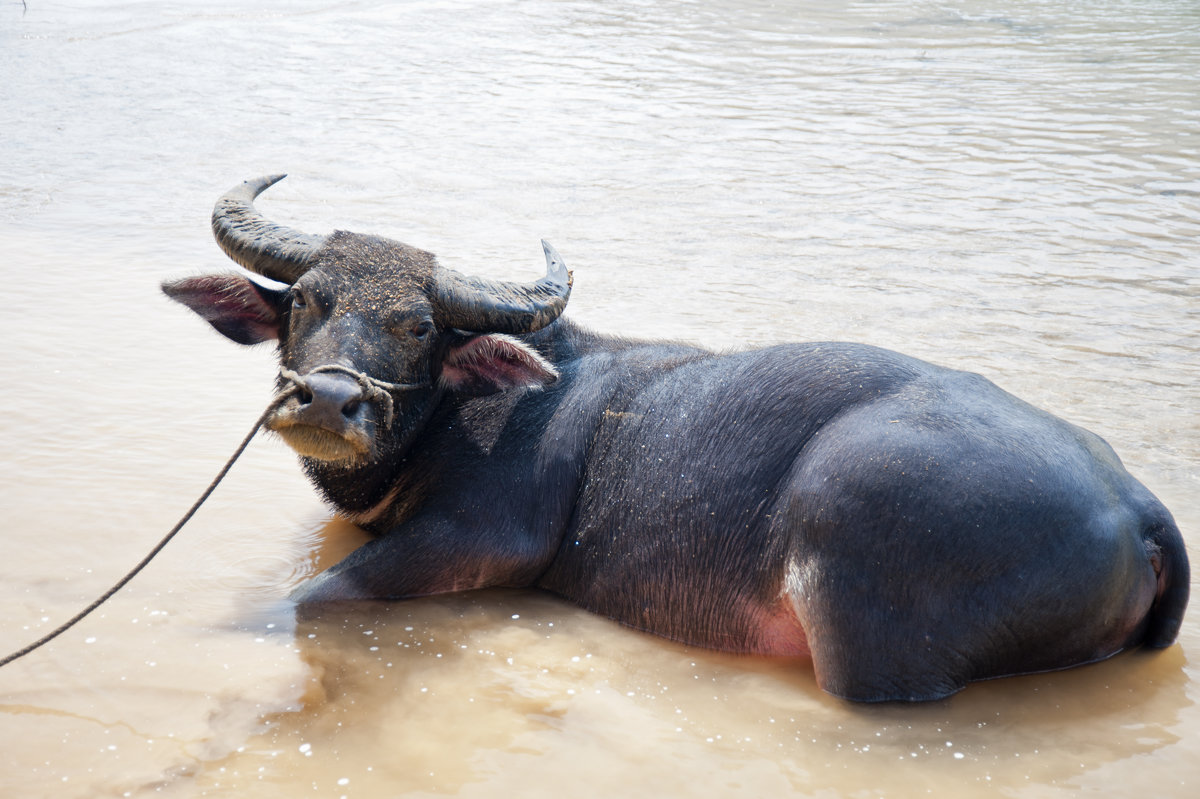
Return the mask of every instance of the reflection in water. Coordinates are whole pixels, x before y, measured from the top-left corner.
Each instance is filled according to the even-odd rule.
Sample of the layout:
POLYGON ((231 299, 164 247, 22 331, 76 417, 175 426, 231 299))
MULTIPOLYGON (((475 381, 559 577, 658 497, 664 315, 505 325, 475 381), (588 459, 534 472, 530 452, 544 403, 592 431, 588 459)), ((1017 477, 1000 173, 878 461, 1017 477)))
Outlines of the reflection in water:
POLYGON ((682 647, 615 626, 535 592, 482 592, 401 603, 343 603, 304 616, 297 624, 296 642, 313 678, 301 711, 273 716, 268 730, 236 754, 209 766, 198 779, 206 789, 219 790, 225 780, 260 774, 266 795, 288 794, 310 784, 332 790, 341 779, 370 795, 430 791, 486 796, 506 794, 548 795, 568 784, 588 785, 587 796, 620 790, 634 772, 640 784, 702 784, 715 791, 805 790, 809 785, 881 784, 905 794, 931 781, 1067 784, 1101 762, 1120 761, 1175 742, 1179 706, 1189 706, 1179 652, 1161 658, 1136 654, 1080 670, 977 684, 950 701, 915 707, 895 705, 849 707, 820 693, 805 662, 728 656, 682 647), (1062 756, 1064 730, 1069 730, 1070 757, 1062 756))
MULTIPOLYGON (((1192 0, 1088 3, 891 0, 872 2, 441 0, 419 3, 108 3, 84 0, 71 6, 0 4, 0 236, 4 237, 0 489, 6 559, 0 569, 0 640, 22 645, 70 615, 140 557, 205 484, 271 395, 272 352, 231 346, 157 295, 161 279, 229 266, 212 243, 206 222, 214 197, 238 179, 284 170, 294 175, 267 198, 267 214, 316 234, 340 227, 389 235, 439 253, 446 265, 490 277, 523 278, 540 269, 539 236, 553 241, 577 275, 569 313, 580 322, 631 335, 684 337, 722 349, 801 339, 859 339, 986 374, 1005 388, 1103 434, 1197 540, 1200 487, 1200 274, 1200 17, 1192 0)), ((1192 654, 1200 651, 1200 625, 1189 615, 1177 647, 1064 672, 977 684, 937 705, 857 707, 821 694, 804 662, 720 656, 644 636, 537 593, 504 592, 341 607, 297 619, 287 591, 361 542, 361 533, 329 518, 284 447, 268 439, 254 445, 207 506, 149 569, 84 626, 0 673, 0 796, 552 795, 901 795, 1140 796, 1191 797, 1200 781, 1200 715, 1192 654)))

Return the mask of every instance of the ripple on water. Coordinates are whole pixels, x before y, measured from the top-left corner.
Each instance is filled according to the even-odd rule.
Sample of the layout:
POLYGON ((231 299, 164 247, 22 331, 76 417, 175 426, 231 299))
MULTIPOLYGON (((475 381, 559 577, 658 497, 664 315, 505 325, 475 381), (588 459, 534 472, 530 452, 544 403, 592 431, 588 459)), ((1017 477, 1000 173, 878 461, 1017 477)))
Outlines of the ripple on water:
MULTIPOLYGON (((690 338, 721 348, 796 339, 859 339, 987 374, 1007 389, 1102 432, 1195 536, 1200 369, 1196 266, 1200 236, 1200 19, 1191 0, 1088 3, 885 0, 871 4, 560 0, 270 5, 220 0, 193 7, 167 3, 0 6, 0 146, 0 233, 5 239, 6 313, 0 316, 6 370, 0 478, 9 551, 1 584, 10 639, 63 618, 137 558, 208 479, 270 394, 272 352, 236 349, 157 295, 157 282, 180 273, 227 268, 206 227, 214 196, 241 178, 282 170, 293 175, 261 201, 270 216, 305 230, 360 229, 406 239, 464 270, 502 279, 537 273, 539 236, 552 240, 575 270, 574 318, 617 332, 690 338)), ((283 448, 258 442, 186 532, 86 627, 0 674, 0 795, 219 795, 627 795, 632 784, 662 795, 995 793, 1062 797, 1080 790, 1131 795, 1154 773, 1157 796, 1192 796, 1200 754, 1194 667, 1200 628, 1188 617, 1179 647, 1064 673, 984 683, 933 707, 852 708, 819 692, 810 668, 696 652, 625 630, 542 596, 504 593, 352 607, 317 618, 298 617, 284 598, 294 585, 362 542, 361 534, 331 521, 283 448)))

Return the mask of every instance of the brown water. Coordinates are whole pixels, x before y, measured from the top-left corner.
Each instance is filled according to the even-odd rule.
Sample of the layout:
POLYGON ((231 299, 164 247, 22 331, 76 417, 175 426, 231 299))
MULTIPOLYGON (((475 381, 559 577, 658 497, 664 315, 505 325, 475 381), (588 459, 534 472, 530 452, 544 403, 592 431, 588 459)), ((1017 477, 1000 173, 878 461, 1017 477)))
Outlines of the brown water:
MULTIPOLYGON (((271 389, 271 352, 236 348, 157 294, 160 279, 229 266, 209 238, 207 216, 217 194, 247 176, 292 172, 260 205, 278 220, 319 233, 338 227, 383 233, 438 252, 450 266, 499 278, 538 275, 541 236, 553 242, 577 274, 570 315, 613 332, 684 337, 725 349, 798 338, 863 340, 985 374, 1012 391, 1102 434, 1174 512, 1196 556, 1200 516, 1200 8, 1191 0, 966 0, 616 3, 556 1, 56 3, 0 4, 0 266, 4 279, 0 400, 0 649, 15 649, 68 617, 143 555, 197 494, 257 416, 271 389)), ((300 620, 283 598, 298 581, 354 546, 362 534, 329 517, 279 442, 258 441, 186 532, 108 606, 48 647, 0 671, 0 797, 814 796, 1196 796, 1200 788, 1200 615, 1189 615, 1177 646, 1066 672, 979 684, 946 701, 922 706, 856 707, 821 694, 804 663, 716 655, 641 635, 537 593, 501 592, 362 606, 300 620)))

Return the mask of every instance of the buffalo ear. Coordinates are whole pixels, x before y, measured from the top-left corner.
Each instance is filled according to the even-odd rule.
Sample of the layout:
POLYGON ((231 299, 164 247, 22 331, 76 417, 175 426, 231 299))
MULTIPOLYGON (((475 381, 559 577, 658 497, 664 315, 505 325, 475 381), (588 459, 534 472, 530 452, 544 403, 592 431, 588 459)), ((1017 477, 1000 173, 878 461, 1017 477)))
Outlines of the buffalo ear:
POLYGON ((161 288, 168 297, 190 308, 222 334, 240 344, 249 345, 279 338, 281 314, 289 298, 288 291, 263 287, 236 273, 227 273, 199 276, 164 282, 161 288))
POLYGON ((510 336, 497 334, 471 336, 451 344, 443 359, 440 383, 451 391, 477 396, 481 396, 516 388, 540 388, 556 381, 559 374, 552 364, 524 343, 510 336))

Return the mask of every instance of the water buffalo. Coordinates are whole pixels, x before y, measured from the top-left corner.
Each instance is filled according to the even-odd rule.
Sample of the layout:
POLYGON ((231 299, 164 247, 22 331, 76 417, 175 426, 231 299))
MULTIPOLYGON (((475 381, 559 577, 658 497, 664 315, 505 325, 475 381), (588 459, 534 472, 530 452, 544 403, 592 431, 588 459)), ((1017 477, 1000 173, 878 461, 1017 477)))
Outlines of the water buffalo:
POLYGON ((1016 399, 978 375, 938 367, 887 350, 851 343, 790 344, 724 355, 685 345, 597 335, 562 318, 572 277, 549 244, 546 276, 528 284, 479 279, 440 266, 433 255, 387 238, 344 232, 313 236, 267 221, 252 202, 280 176, 243 183, 218 200, 212 222, 219 244, 235 263, 286 286, 264 285, 232 272, 166 282, 163 290, 237 343, 278 342, 283 397, 266 424, 298 452, 304 469, 332 505, 376 538, 297 590, 297 601, 410 597, 494 586, 537 586, 627 625, 690 644, 736 652, 810 656, 820 687, 835 695, 861 701, 928 700, 951 695, 972 680, 1061 668, 1098 660, 1135 645, 1166 647, 1178 632, 1188 599, 1189 565, 1180 534, 1167 510, 1129 474, 1102 439, 1016 399))

